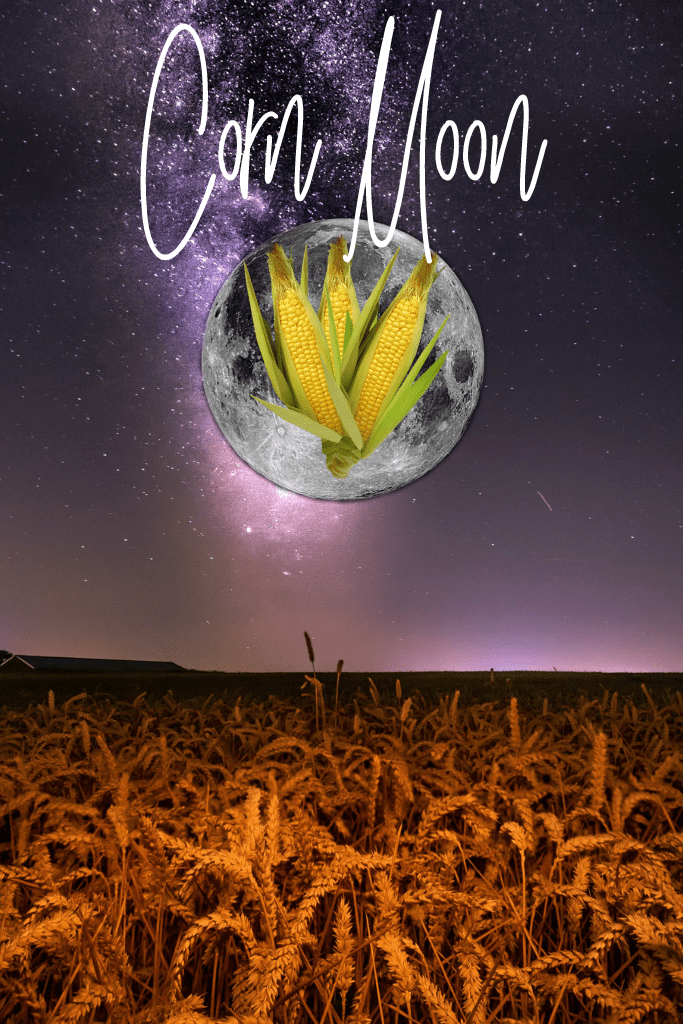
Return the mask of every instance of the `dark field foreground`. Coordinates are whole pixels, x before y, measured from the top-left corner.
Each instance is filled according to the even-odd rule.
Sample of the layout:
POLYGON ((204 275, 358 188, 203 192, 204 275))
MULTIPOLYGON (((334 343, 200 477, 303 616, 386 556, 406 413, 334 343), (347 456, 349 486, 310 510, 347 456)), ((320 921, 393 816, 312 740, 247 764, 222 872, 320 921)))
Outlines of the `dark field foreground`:
POLYGON ((683 1018, 683 701, 680 676, 641 677, 551 673, 427 674, 341 676, 336 708, 337 674, 305 681, 301 674, 256 677, 200 673, 125 677, 25 673, 0 678, 0 1019, 3 1023, 240 1024, 393 1024, 397 1022, 571 1024, 673 1024, 683 1018))
MULTIPOLYGON (((640 686, 645 685, 655 700, 668 699, 677 691, 683 691, 683 673, 591 673, 523 672, 495 670, 493 683, 490 672, 400 672, 342 673, 339 682, 339 701, 349 704, 359 691, 367 694, 370 678, 383 699, 395 699, 395 679, 399 677, 404 697, 415 696, 417 689, 429 703, 459 690, 461 706, 472 702, 504 700, 516 695, 521 710, 540 710, 546 698, 550 710, 578 702, 582 692, 590 699, 601 698, 605 691, 614 692, 639 704, 646 701, 640 686)), ((237 673, 187 671, 163 673, 22 672, 0 674, 0 705, 18 708, 45 701, 49 690, 53 691, 57 703, 63 702, 84 691, 97 698, 102 695, 129 702, 144 692, 150 700, 161 700, 170 690, 175 700, 182 701, 214 697, 233 703, 241 696, 243 706, 250 701, 267 701, 270 695, 286 701, 301 701, 304 676, 301 672, 281 673, 237 673)), ((317 672, 327 706, 336 699, 337 673, 317 672)), ((309 685, 303 692, 303 699, 309 704, 314 697, 309 685)))

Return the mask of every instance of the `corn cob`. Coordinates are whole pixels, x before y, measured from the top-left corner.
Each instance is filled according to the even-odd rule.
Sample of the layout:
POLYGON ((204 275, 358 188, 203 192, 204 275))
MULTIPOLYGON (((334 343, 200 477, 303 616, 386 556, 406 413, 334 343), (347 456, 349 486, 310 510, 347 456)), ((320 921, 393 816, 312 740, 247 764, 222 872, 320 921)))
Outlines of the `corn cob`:
POLYGON ((319 350, 319 343, 324 337, 323 330, 314 310, 294 276, 291 264, 280 245, 275 244, 268 256, 275 312, 275 332, 289 372, 287 377, 295 376, 293 386, 294 391, 298 380, 306 400, 318 422, 341 434, 343 430, 325 378, 319 350))
POLYGON ((348 254, 347 243, 342 235, 330 244, 326 276, 318 315, 323 328, 331 356, 333 357, 332 341, 330 335, 330 321, 327 300, 329 296, 338 343, 340 358, 343 354, 347 312, 350 317, 352 327, 356 325, 360 314, 359 306, 351 276, 351 264, 344 261, 343 256, 348 254))
POLYGON ((350 397, 350 403, 364 443, 367 441, 378 418, 387 408, 414 358, 423 328, 429 290, 436 275, 437 256, 433 251, 431 264, 423 256, 395 298, 377 324, 357 371, 350 397))
POLYGON ((320 310, 317 317, 308 299, 308 253, 304 251, 300 285, 295 279, 292 264, 277 243, 268 254, 274 312, 274 336, 260 311, 246 263, 244 272, 256 337, 273 389, 283 405, 278 406, 254 395, 256 401, 286 421, 320 437, 328 469, 338 478, 344 479, 357 460, 367 458, 383 442, 420 399, 442 367, 448 353, 444 353, 418 377, 446 321, 413 364, 422 333, 429 290, 436 276, 436 252, 430 265, 422 258, 381 319, 377 320, 378 302, 399 251, 395 252, 360 312, 348 267, 342 258, 347 251, 345 240, 341 236, 331 244, 320 310))

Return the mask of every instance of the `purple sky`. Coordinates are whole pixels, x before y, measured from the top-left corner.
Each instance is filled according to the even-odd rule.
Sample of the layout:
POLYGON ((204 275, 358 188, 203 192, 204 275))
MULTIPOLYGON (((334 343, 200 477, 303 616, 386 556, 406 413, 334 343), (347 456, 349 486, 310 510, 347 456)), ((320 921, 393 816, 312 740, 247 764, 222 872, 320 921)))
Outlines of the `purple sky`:
MULTIPOLYGON (((256 246, 295 223, 354 215, 365 149, 372 85, 386 19, 396 19, 373 168, 375 218, 391 220, 413 99, 437 6, 426 2, 374 3, 81 2, 53 5, 13 1, 0 10, 1 95, 0 378, 0 646, 17 653, 174 660, 190 668, 266 671, 306 670, 305 629, 313 636, 318 669, 330 671, 342 657, 348 670, 526 669, 683 671, 683 525, 680 55, 683 12, 670 4, 579 2, 551 8, 495 2, 444 8, 437 41, 429 104, 426 192, 430 242, 469 290, 485 334, 486 374, 479 406, 463 439, 434 471, 392 495, 357 503, 320 502, 282 492, 237 459, 215 424, 203 394, 200 351, 210 303, 228 274, 256 246), (249 97, 257 114, 283 109, 296 92, 305 103, 304 170, 318 137, 324 142, 309 194, 297 203, 292 184, 294 130, 289 130, 272 183, 263 176, 264 145, 254 144, 249 198, 219 176, 216 153, 223 126, 232 118, 244 128, 249 97), (519 123, 497 183, 469 180, 461 161, 451 182, 440 179, 433 160, 436 135, 447 118, 457 123, 461 141, 475 119, 501 138, 510 108, 521 92, 530 99, 529 166, 544 138, 549 142, 535 191, 527 203, 519 195, 519 123), (182 238, 212 172, 219 178, 193 241, 172 261, 157 260, 144 238, 140 204, 140 159, 147 101, 157 60, 170 30, 185 21, 198 31, 206 56, 210 89, 206 132, 196 135, 202 89, 197 52, 186 33, 167 62, 155 107, 149 158, 149 218, 158 247, 168 252, 182 238)), ((417 142, 397 227, 421 238, 417 142)))

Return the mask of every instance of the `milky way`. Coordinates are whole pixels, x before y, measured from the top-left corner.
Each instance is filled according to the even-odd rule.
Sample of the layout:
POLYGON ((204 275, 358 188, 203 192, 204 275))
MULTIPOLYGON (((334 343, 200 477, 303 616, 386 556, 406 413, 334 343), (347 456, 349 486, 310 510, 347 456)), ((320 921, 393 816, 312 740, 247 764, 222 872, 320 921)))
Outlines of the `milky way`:
MULTIPOLYGON (((467 433, 448 458, 420 481, 384 498, 344 505, 285 495, 240 462, 215 426, 202 391, 201 344, 210 303, 230 271, 251 249, 296 223, 355 214, 375 71, 387 18, 396 20, 372 163, 375 219, 391 222, 413 99, 437 7, 430 3, 257 3, 81 2, 45 7, 31 1, 2 5, 0 31, 4 75, 2 171, 6 226, 2 245, 0 383, 2 406, 0 647, 21 653, 170 659, 202 668, 306 669, 303 629, 313 635, 319 666, 332 669, 340 656, 351 669, 543 668, 669 670, 683 667, 680 285, 680 64, 675 49, 683 24, 677 9, 579 2, 564 10, 495 2, 444 8, 435 52, 427 138, 426 204, 431 243, 460 277, 474 301, 484 332, 488 365, 482 399, 467 433), (515 130, 498 182, 470 179, 461 160, 451 181, 441 180, 433 160, 436 137, 445 120, 456 122, 461 142, 473 121, 502 136, 512 104, 522 92, 529 98, 531 167, 543 138, 549 142, 534 194, 524 203, 519 194, 519 130, 515 130), (303 167, 306 173, 317 138, 323 142, 310 189, 302 203, 294 197, 294 118, 270 183, 264 179, 265 130, 254 144, 248 198, 221 176, 216 157, 223 127, 232 118, 244 129, 249 98, 256 116, 283 111, 294 94, 304 97, 303 167), (180 23, 192 25, 202 42, 208 70, 208 126, 198 135, 202 93, 198 50, 186 32, 174 44, 160 80, 150 136, 148 189, 150 228, 160 250, 171 251, 188 228, 211 174, 219 176, 194 238, 172 262, 157 260, 144 237, 140 201, 142 136, 152 78, 167 35, 180 23)), ((415 140, 398 227, 420 238, 418 147, 415 140)))

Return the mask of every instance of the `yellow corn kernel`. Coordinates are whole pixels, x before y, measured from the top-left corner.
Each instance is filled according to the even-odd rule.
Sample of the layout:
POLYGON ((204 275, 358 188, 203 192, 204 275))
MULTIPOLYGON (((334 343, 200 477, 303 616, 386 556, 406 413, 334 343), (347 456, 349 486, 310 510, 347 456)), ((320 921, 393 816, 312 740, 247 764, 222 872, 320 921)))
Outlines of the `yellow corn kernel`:
POLYGON ((330 335, 329 313, 325 285, 329 294, 340 354, 343 355, 344 341, 347 311, 350 316, 352 326, 355 326, 360 313, 359 306, 350 274, 350 264, 343 261, 343 256, 348 254, 347 244, 343 236, 339 236, 330 246, 326 276, 318 315, 321 322, 331 355, 332 351, 330 335))
POLYGON ((372 362, 361 391, 355 415, 355 419, 361 432, 364 442, 368 439, 378 412, 393 379, 399 364, 410 342, 417 320, 420 303, 419 298, 414 294, 403 299, 397 304, 383 327, 372 362))
POLYGON ((337 412, 331 398, 321 363, 313 323, 315 314, 310 304, 305 303, 284 251, 277 243, 269 254, 268 259, 274 296, 276 300, 276 312, 282 341, 288 350, 305 394, 319 423, 326 425, 339 433, 343 433, 337 412))
POLYGON ((356 401, 354 417, 365 443, 368 439, 380 410, 389 392, 395 390, 408 368, 398 370, 402 362, 412 361, 421 337, 429 291, 436 276, 437 253, 431 252, 431 264, 422 257, 403 286, 378 323, 376 329, 378 333, 372 354, 368 351, 367 357, 370 361, 364 378, 359 379, 360 392, 356 401))

